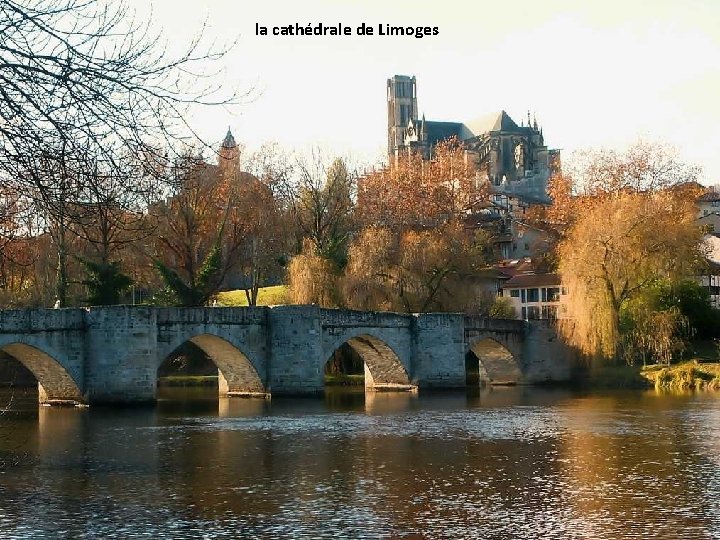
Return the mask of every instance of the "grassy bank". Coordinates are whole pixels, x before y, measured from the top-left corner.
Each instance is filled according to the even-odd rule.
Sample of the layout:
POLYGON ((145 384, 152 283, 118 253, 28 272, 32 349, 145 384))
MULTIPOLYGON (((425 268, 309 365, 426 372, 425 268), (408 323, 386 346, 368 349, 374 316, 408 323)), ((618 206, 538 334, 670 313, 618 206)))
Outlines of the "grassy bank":
POLYGON ((643 388, 653 388, 668 390, 720 390, 720 363, 699 363, 692 361, 679 364, 670 365, 624 366, 604 366, 594 368, 580 378, 580 384, 594 388, 618 388, 622 389, 643 388))
MULTIPOLYGON (((283 285, 259 288, 257 305, 262 306, 286 304, 288 295, 287 286, 283 285)), ((234 307, 241 307, 248 306, 247 298, 244 290, 234 290, 222 292, 218 294, 218 301, 221 306, 234 307)))
POLYGON ((720 363, 703 363, 687 362, 681 364, 666 366, 657 365, 647 366, 642 370, 642 374, 655 388, 671 390, 720 390, 720 363))

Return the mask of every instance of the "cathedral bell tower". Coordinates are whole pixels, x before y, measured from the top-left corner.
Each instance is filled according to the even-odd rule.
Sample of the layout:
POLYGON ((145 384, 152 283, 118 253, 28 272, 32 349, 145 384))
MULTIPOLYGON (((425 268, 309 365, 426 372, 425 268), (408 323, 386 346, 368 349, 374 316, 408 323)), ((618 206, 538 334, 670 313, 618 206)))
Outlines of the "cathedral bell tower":
POLYGON ((417 126, 418 120, 416 81, 414 77, 395 75, 387 81, 388 127, 388 154, 392 159, 405 144, 406 130, 411 120, 417 126))

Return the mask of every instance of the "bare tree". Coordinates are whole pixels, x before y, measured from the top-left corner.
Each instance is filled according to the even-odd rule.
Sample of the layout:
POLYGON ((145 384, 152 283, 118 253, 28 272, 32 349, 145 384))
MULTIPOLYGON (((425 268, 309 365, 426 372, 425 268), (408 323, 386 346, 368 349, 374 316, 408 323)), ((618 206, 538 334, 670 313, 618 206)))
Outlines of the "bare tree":
POLYGON ((142 177, 168 166, 164 148, 175 148, 195 134, 185 119, 186 108, 193 104, 227 104, 235 101, 236 95, 222 92, 214 73, 206 71, 209 62, 220 59, 229 49, 205 45, 202 30, 188 45, 183 54, 173 58, 167 56, 161 36, 153 34, 150 22, 139 23, 121 0, 39 0, 23 3, 12 0, 0 0, 0 180, 35 201, 53 227, 58 255, 58 298, 64 303, 66 294, 65 235, 71 222, 77 223, 75 211, 89 201, 107 200, 107 180, 112 178, 116 186, 135 190, 142 177), (140 165, 129 171, 127 164, 130 156, 140 165))
POLYGON ((292 198, 290 197, 292 211, 301 236, 310 240, 318 254, 330 260, 336 265, 343 266, 346 255, 347 244, 352 227, 353 202, 355 191, 355 175, 349 171, 346 162, 338 157, 327 167, 319 154, 315 152, 310 160, 298 160, 297 179, 292 198))

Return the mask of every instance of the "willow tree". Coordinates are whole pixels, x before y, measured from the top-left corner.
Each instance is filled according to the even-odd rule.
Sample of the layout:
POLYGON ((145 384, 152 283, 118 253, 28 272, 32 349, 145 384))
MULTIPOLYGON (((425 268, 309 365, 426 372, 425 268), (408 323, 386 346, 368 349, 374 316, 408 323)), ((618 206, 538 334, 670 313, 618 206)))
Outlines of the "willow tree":
POLYGON ((449 222, 437 228, 417 230, 407 230, 399 234, 387 228, 371 227, 364 229, 352 243, 349 250, 349 261, 342 281, 345 300, 350 307, 358 309, 389 310, 408 312, 449 311, 468 311, 476 305, 476 298, 468 292, 477 273, 489 263, 488 235, 483 231, 469 231, 457 222, 449 222))
POLYGON ((292 258, 288 266, 288 277, 291 301, 295 303, 313 303, 325 306, 335 306, 341 303, 338 295, 337 278, 347 261, 347 246, 353 227, 355 177, 342 159, 335 159, 328 167, 319 154, 314 153, 310 160, 297 160, 297 175, 285 185, 286 197, 296 230, 298 240, 302 245, 301 253, 292 258))
POLYGON ((331 261, 319 253, 314 243, 310 240, 305 239, 302 252, 291 259, 287 269, 290 302, 294 304, 316 304, 323 307, 334 307, 338 306, 337 275, 337 269, 331 261))
MULTIPOLYGON (((595 199, 594 204, 584 206, 582 213, 577 215, 558 248, 562 281, 568 292, 568 318, 561 322, 560 328, 569 343, 588 356, 610 359, 624 355, 632 362, 632 351, 623 350, 621 315, 624 309, 629 309, 648 287, 664 279, 674 280, 691 274, 702 258, 700 229, 694 224, 696 213, 694 198, 682 189, 665 188, 660 190, 636 191, 625 189, 605 193, 595 199)), ((677 319, 670 321, 671 314, 666 314, 663 327, 670 333, 681 322, 677 319)), ((646 330, 651 331, 652 325, 645 325, 646 330)))
MULTIPOLYGON (((674 147, 640 140, 622 152, 607 150, 579 152, 564 171, 565 176, 555 179, 550 186, 554 203, 546 217, 555 229, 560 240, 557 251, 563 284, 568 290, 568 318, 561 322, 560 329, 568 341, 587 356, 608 359, 624 358, 630 363, 652 338, 643 334, 656 332, 656 343, 671 343, 673 334, 685 324, 679 311, 665 312, 647 301, 649 289, 662 280, 674 280, 691 276, 702 259, 701 232, 694 224, 696 213, 695 201, 700 191, 696 182, 700 169, 684 162, 674 147)), ((661 356, 667 358, 667 347, 663 346, 661 356)))

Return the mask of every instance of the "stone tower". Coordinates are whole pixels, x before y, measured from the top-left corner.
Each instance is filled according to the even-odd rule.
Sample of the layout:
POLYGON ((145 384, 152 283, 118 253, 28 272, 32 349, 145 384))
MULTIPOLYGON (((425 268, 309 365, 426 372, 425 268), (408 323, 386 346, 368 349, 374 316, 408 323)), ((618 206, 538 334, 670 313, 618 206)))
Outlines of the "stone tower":
POLYGON ((395 75, 387 81, 388 127, 388 154, 391 156, 396 154, 398 149, 405 145, 406 130, 410 121, 417 125, 418 115, 416 85, 415 77, 395 75))
POLYGON ((231 132, 230 127, 228 127, 227 133, 222 143, 218 152, 218 166, 222 178, 232 178, 239 170, 239 166, 240 150, 231 132))

